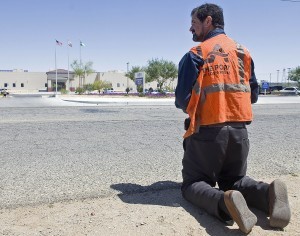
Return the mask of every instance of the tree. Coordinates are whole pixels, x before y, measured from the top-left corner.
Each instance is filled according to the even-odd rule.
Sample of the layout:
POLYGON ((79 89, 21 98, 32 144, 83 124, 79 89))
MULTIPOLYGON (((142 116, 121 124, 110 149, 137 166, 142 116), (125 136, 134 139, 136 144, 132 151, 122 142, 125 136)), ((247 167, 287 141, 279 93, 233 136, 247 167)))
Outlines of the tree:
POLYGON ((83 87, 84 91, 88 91, 89 92, 93 90, 93 84, 87 84, 83 85, 83 87))
POLYGON ((92 68, 93 62, 90 61, 83 65, 79 62, 76 60, 75 59, 71 65, 76 77, 77 75, 79 78, 79 87, 82 87, 84 85, 86 76, 87 76, 95 71, 92 68))
POLYGON ((173 62, 162 59, 161 60, 157 59, 153 59, 148 61, 148 65, 146 70, 147 78, 148 76, 148 81, 146 82, 151 82, 156 81, 158 84, 159 90, 162 90, 162 88, 164 84, 167 80, 169 80, 173 81, 178 75, 178 71, 176 66, 173 62))
POLYGON ((109 89, 113 86, 112 85, 110 82, 99 80, 98 80, 94 82, 93 85, 93 90, 98 90, 99 94, 100 92, 100 90, 105 89, 109 89))
POLYGON ((291 70, 289 74, 289 78, 290 80, 295 81, 298 83, 298 87, 300 87, 300 66, 296 67, 295 69, 291 70))
POLYGON ((92 69, 93 63, 94 62, 89 61, 83 66, 84 70, 84 77, 83 77, 84 79, 83 84, 85 84, 85 80, 86 76, 87 76, 95 71, 92 69))
POLYGON ((79 78, 79 86, 77 87, 81 87, 81 82, 82 78, 84 75, 84 70, 81 66, 79 62, 76 60, 75 59, 71 65, 72 68, 76 77, 77 75, 79 78))
POLYGON ((131 70, 126 73, 125 76, 132 80, 133 82, 135 79, 135 73, 145 71, 145 68, 143 67, 137 66, 133 66, 131 70))

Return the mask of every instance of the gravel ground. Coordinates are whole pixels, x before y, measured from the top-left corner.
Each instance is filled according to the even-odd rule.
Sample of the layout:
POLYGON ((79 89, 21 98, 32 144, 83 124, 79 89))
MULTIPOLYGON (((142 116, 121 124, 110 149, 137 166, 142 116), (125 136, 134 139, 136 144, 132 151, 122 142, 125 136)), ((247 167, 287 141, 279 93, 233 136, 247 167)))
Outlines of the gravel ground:
MULTIPOLYGON (((66 102, 56 98, 29 97, 31 98, 14 98, 0 99, 0 139, 1 147, 0 166, 0 234, 7 235, 172 235, 221 235, 224 227, 201 211, 195 210, 180 197, 179 188, 181 177, 182 139, 184 114, 166 102, 164 104, 142 103, 138 105, 114 104, 114 106, 66 102), (217 224, 217 230, 210 225, 217 224)), ((253 105, 255 119, 249 127, 250 149, 248 167, 248 174, 253 177, 269 181, 275 178, 283 178, 289 186, 296 189, 291 190, 292 202, 299 213, 299 191, 295 182, 299 182, 300 167, 299 160, 299 151, 300 103, 289 103, 275 104, 270 101, 253 105)), ((293 221, 286 235, 298 235, 297 224, 293 221)), ((224 235, 240 235, 235 231, 231 231, 226 227, 224 235)), ((298 212, 292 216, 300 222, 298 212)), ((266 222, 262 221, 261 228, 266 228, 266 222)), ((258 229, 259 235, 275 235, 263 233, 258 229)))

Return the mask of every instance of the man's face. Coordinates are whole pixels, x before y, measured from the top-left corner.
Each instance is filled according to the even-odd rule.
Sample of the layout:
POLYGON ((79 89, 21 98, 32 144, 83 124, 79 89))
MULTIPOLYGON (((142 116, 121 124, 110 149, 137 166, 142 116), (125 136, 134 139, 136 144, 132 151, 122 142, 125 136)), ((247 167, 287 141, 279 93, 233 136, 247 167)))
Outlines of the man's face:
POLYGON ((192 32, 193 36, 193 41, 197 42, 201 42, 203 41, 205 36, 208 32, 207 31, 207 27, 205 25, 206 20, 203 21, 205 22, 202 22, 197 18, 196 14, 197 13, 193 14, 191 22, 190 32, 192 32))

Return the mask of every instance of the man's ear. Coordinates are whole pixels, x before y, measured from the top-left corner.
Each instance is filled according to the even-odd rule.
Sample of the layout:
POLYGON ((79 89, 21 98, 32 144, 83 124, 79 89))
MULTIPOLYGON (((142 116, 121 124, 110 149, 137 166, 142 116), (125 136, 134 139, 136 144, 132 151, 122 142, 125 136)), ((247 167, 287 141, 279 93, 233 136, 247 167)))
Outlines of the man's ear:
POLYGON ((204 22, 205 22, 205 26, 208 27, 212 25, 212 17, 211 16, 207 16, 204 22))

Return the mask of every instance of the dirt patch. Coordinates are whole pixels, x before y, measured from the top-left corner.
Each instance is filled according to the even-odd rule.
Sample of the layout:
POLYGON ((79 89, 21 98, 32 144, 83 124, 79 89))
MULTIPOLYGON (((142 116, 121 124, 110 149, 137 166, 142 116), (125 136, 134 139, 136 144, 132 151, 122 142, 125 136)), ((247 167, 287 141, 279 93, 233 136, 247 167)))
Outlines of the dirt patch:
MULTIPOLYGON (((196 208, 187 202, 181 197, 180 190, 178 188, 128 195, 121 195, 108 198, 91 199, 85 200, 65 202, 35 206, 21 207, 14 209, 4 209, 0 210, 0 235, 7 235, 11 236, 20 235, 24 236, 43 235, 70 235, 75 236, 87 235, 91 236, 104 235, 170 235, 211 235, 215 236, 226 235, 243 235, 238 229, 236 224, 230 227, 226 226, 215 218, 210 216, 200 209, 196 208)), ((299 187, 300 179, 299 175, 289 175, 280 177, 288 185, 289 198, 292 211, 292 218, 290 224, 283 230, 275 230, 269 227, 267 215, 257 210, 252 209, 258 218, 258 222, 249 235, 257 235, 261 236, 270 235, 286 235, 293 236, 300 235, 300 204, 299 197, 300 189, 299 187)), ((269 183, 272 180, 264 180, 269 183)))

